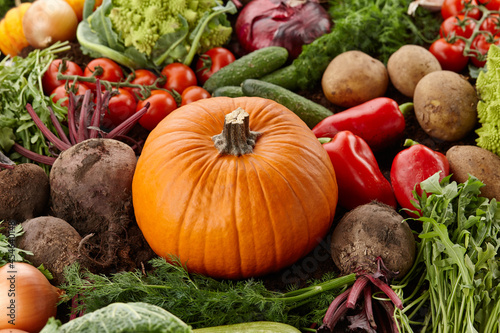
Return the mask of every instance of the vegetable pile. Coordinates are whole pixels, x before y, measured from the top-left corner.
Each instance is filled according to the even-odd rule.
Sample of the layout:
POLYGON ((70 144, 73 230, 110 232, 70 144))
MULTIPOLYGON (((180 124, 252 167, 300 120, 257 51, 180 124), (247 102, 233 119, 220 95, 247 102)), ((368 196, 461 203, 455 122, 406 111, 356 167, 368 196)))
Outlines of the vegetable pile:
POLYGON ((312 0, 173 0, 36 0, 22 4, 6 1, 0 32, 8 36, 0 41, 0 248, 1 298, 0 329, 18 328, 30 333, 102 331, 263 332, 499 332, 500 310, 498 290, 500 165, 498 115, 499 1, 447 0, 437 7, 423 1, 391 0, 316 1, 312 0))

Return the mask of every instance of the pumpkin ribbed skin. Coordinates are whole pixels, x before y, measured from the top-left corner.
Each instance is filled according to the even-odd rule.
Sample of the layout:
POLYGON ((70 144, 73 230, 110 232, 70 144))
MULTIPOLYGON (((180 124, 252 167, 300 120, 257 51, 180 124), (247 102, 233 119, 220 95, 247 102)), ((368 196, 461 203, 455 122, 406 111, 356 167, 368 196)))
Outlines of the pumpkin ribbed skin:
POLYGON ((191 271, 218 278, 236 279, 257 276, 277 271, 292 264, 312 250, 329 231, 334 216, 338 198, 336 178, 331 162, 326 152, 312 132, 300 118, 283 106, 273 101, 256 97, 227 98, 217 97, 195 102, 177 109, 167 117, 149 134, 137 164, 133 180, 133 203, 137 222, 149 244, 156 254, 167 258, 171 255, 177 257, 191 271), (252 153, 239 156, 220 155, 212 140, 213 136, 221 133, 224 126, 224 116, 240 106, 249 114, 250 129, 260 133, 252 153))
POLYGON ((5 16, 0 22, 0 51, 4 54, 12 57, 18 55, 25 47, 29 46, 23 31, 22 23, 22 19, 26 11, 31 5, 31 3, 23 3, 16 7, 11 8, 5 15, 5 16))

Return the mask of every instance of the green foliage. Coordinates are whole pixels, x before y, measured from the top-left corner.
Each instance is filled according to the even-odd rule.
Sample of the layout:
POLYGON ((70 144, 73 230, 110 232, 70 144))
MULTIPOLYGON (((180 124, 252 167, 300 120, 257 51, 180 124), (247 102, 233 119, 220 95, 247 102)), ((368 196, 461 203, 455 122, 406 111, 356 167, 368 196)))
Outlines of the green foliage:
POLYGON ((412 278, 420 282, 405 301, 405 310, 396 312, 401 324, 400 333, 412 332, 409 325, 414 309, 421 307, 429 308, 421 332, 478 332, 483 333, 498 332, 500 312, 500 258, 498 251, 500 244, 500 211, 497 206, 497 202, 480 196, 480 189, 485 185, 472 175, 465 183, 450 182, 450 176, 445 177, 440 183, 439 175, 435 174, 420 184, 424 192, 421 197, 415 194, 422 215, 418 220, 423 223, 419 246, 418 257, 412 270, 398 286, 409 285, 412 278))
POLYGON ((478 120, 481 125, 476 131, 478 137, 476 140, 477 145, 494 153, 500 156, 500 75, 498 69, 500 66, 500 47, 493 44, 489 49, 485 69, 486 67, 486 71, 480 71, 476 83, 476 88, 480 97, 477 107, 478 116, 478 120))
POLYGON ((59 287, 66 291, 65 299, 70 300, 75 296, 80 303, 80 309, 94 311, 115 302, 143 302, 155 305, 167 310, 188 324, 194 327, 207 327, 255 321, 269 321, 286 323, 296 327, 304 327, 314 323, 320 323, 332 299, 340 293, 341 289, 353 283, 355 278, 354 274, 338 278, 328 275, 321 281, 316 281, 308 287, 289 291, 285 293, 268 290, 261 281, 254 279, 237 281, 217 280, 194 274, 189 274, 178 262, 171 264, 160 258, 155 258, 150 262, 154 269, 146 274, 139 271, 117 273, 111 276, 105 276, 84 271, 76 264, 68 267, 65 272, 66 283, 59 287))
POLYGON ((79 25, 77 31, 77 37, 83 52, 94 57, 108 57, 125 66, 132 68, 158 68, 175 61, 190 65, 195 55, 200 54, 214 47, 224 45, 230 38, 232 30, 226 14, 235 14, 237 10, 233 2, 228 0, 225 6, 218 0, 135 0, 131 1, 117 0, 104 0, 101 6, 82 21, 79 25))
POLYGON ((340 53, 351 50, 358 50, 369 54, 385 63, 391 54, 405 44, 412 44, 423 45, 435 39, 438 35, 441 19, 419 7, 414 18, 406 13, 410 0, 359 0, 343 1, 331 0, 329 4, 329 12, 334 23, 331 32, 320 37, 310 44, 303 47, 303 51, 293 63, 300 88, 307 89, 319 84, 322 75, 331 60, 340 53))
POLYGON ((15 242, 17 238, 21 236, 24 232, 21 225, 18 224, 11 228, 6 227, 2 225, 5 221, 0 221, 0 231, 7 230, 6 234, 0 232, 0 267, 10 262, 24 262, 24 255, 33 253, 20 249, 15 246, 15 242))

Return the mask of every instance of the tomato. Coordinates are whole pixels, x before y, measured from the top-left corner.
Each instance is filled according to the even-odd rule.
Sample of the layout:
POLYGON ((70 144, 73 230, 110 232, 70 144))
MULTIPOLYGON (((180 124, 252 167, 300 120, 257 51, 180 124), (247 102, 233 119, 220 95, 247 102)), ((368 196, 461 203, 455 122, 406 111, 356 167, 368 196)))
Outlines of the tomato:
POLYGON ((499 14, 488 14, 490 15, 486 18, 485 18, 480 27, 480 30, 490 32, 494 35, 496 35, 500 33, 500 18, 499 14))
MULTIPOLYGON (((112 60, 105 58, 96 58, 89 62, 86 67, 84 71, 84 77, 91 77, 97 68, 102 68, 102 74, 98 75, 94 75, 101 80, 105 80, 111 82, 118 82, 124 78, 124 74, 122 69, 117 63, 112 60)), ((95 90, 97 84, 90 82, 85 82, 85 85, 94 90, 95 90)))
MULTIPOLYGON (((447 19, 447 18, 452 16, 456 16, 460 14, 465 14, 465 3, 469 3, 473 5, 477 5, 476 0, 444 0, 443 4, 441 8, 441 14, 443 19, 447 19)), ((474 8, 468 12, 467 11, 467 16, 471 18, 478 19, 481 17, 481 12, 478 8, 474 8)))
POLYGON ((166 82, 162 88, 169 90, 174 90, 178 93, 181 94, 187 87, 197 85, 197 81, 196 76, 193 70, 188 66, 184 64, 175 62, 167 65, 162 69, 161 74, 166 77, 166 82))
POLYGON ((144 100, 140 100, 137 104, 136 110, 138 111, 143 108, 147 102, 151 103, 147 111, 139 120, 139 124, 146 129, 150 131, 154 129, 158 123, 174 110, 177 109, 177 104, 173 96, 169 92, 161 90, 152 90, 150 96, 144 100))
POLYGON ((108 108, 105 113, 101 123, 106 129, 111 129, 119 125, 124 121, 134 114, 136 110, 137 103, 133 95, 126 90, 122 88, 118 88, 118 94, 112 96, 109 101, 108 108))
MULTIPOLYGON (((133 79, 129 82, 132 84, 151 86, 152 86, 158 78, 158 76, 152 72, 148 70, 144 69, 139 69, 134 71, 134 74, 129 74, 132 75, 136 74, 135 75, 134 79, 133 79)), ((141 97, 140 90, 141 92, 140 88, 124 87, 123 88, 125 89, 133 95, 137 100, 137 96, 141 97)))
POLYGON ((457 16, 453 16, 449 17, 442 22, 440 29, 440 33, 441 37, 447 37, 449 38, 455 36, 461 36, 465 38, 471 37, 474 31, 476 24, 471 18, 467 18, 463 15, 459 15, 457 16))
POLYGON ((196 73, 198 81, 202 86, 208 78, 214 73, 230 63, 235 62, 235 57, 233 53, 229 50, 222 47, 216 47, 211 49, 199 57, 196 64, 196 73))
MULTIPOLYGON (((55 88, 50 94, 51 97, 52 95, 52 102, 57 103, 60 99, 67 98, 61 102, 61 105, 67 107, 69 106, 69 98, 68 100, 69 93, 67 89, 66 91, 66 85, 64 82, 63 84, 55 88)), ((73 83, 69 81, 68 85, 70 90, 71 88, 75 94, 76 95, 84 95, 87 90, 89 90, 89 88, 83 84, 81 84, 77 83, 73 88, 73 83)))
POLYGON ((490 10, 496 10, 496 11, 500 10, 500 0, 478 0, 479 3, 485 5, 486 8, 490 10))
POLYGON ((472 52, 477 51, 478 54, 475 57, 474 55, 470 56, 470 59, 473 64, 478 67, 484 67, 486 60, 486 56, 489 49, 492 44, 500 45, 500 40, 493 41, 489 36, 483 34, 478 34, 474 39, 471 44, 471 48, 472 52))
POLYGON ((448 43, 445 38, 440 38, 431 44, 429 51, 437 58, 440 63, 443 70, 449 70, 453 71, 458 72, 462 71, 468 63, 468 57, 463 54, 465 47, 465 42, 459 39, 452 43, 448 43))
POLYGON ((190 103, 201 99, 209 98, 212 96, 211 95, 208 91, 203 88, 199 86, 193 86, 186 88, 183 92, 181 96, 181 105, 185 105, 190 103))
MULTIPOLYGON (((42 86, 45 94, 49 95, 53 91, 58 87, 65 84, 67 80, 58 80, 57 77, 59 68, 63 63, 63 59, 56 59, 52 61, 47 70, 42 77, 42 86)), ((83 76, 83 71, 79 65, 74 62, 65 59, 64 64, 66 68, 63 72, 63 68, 61 73, 65 75, 74 75, 83 76)))

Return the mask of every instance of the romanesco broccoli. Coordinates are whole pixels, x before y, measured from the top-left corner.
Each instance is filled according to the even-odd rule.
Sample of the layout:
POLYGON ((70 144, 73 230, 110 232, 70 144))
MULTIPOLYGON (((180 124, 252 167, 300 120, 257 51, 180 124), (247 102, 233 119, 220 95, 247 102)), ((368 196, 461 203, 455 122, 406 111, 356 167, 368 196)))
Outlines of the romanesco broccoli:
POLYGON ((492 44, 489 49, 487 56, 486 69, 488 70, 480 72, 476 82, 476 86, 480 99, 477 107, 478 115, 478 121, 482 126, 475 131, 479 138, 475 139, 478 146, 488 150, 500 156, 500 47, 492 44))

